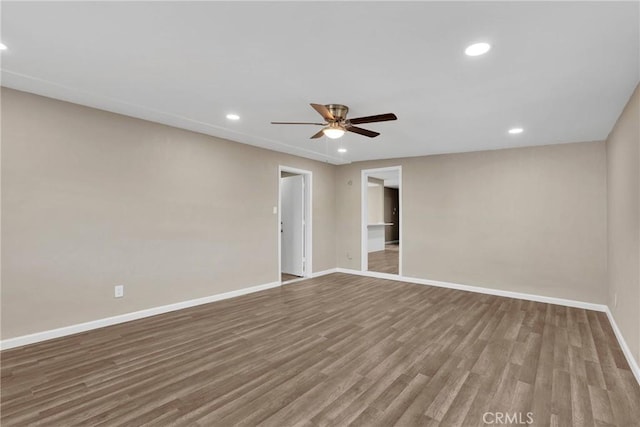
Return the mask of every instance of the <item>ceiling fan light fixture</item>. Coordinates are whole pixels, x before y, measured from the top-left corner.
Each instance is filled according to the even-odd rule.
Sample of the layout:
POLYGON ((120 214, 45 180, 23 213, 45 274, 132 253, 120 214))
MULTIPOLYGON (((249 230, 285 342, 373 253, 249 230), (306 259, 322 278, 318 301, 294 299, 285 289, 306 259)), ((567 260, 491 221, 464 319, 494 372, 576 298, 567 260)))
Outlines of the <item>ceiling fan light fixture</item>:
POLYGON ((345 132, 345 130, 341 125, 334 123, 330 123, 329 126, 324 129, 323 130, 324 135, 331 139, 337 139, 343 136, 345 132))

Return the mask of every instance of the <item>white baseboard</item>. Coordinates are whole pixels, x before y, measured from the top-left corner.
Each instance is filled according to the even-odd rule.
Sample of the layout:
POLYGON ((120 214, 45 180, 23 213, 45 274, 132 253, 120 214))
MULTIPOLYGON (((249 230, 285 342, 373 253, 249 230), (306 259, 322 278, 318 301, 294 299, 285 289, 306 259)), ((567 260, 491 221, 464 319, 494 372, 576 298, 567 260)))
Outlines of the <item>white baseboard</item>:
POLYGON ((301 282, 311 278, 314 278, 338 272, 336 268, 332 268, 334 269, 330 269, 311 273, 311 275, 306 277, 301 277, 294 279, 288 280, 284 282, 280 282, 284 285, 289 285, 301 282))
MULTIPOLYGON (((213 302, 231 298, 280 286, 280 281, 269 283, 205 297, 152 308, 101 319, 21 336, 0 341, 0 350, 9 349, 87 331, 134 320, 213 302)), ((319 277, 337 272, 336 268, 312 273, 311 278, 319 277)), ((302 278, 289 282, 294 283, 308 278, 302 278)))
MULTIPOLYGON (((0 341, 0 350, 9 349, 78 333, 156 315, 239 296, 272 288, 280 286, 282 284, 278 281, 205 297, 152 308, 101 319, 21 336, 0 341)), ((336 268, 312 273, 311 278, 319 277, 337 272, 336 268)), ((288 283, 294 283, 308 278, 301 278, 288 283)))
MULTIPOLYGON (((338 272, 343 273, 446 288, 546 303, 591 310, 605 312, 611 324, 623 352, 636 379, 640 384, 640 368, 615 321, 609 307, 605 305, 552 297, 516 292, 438 281, 367 271, 362 271, 340 268, 334 268, 310 274, 310 279, 338 272)), ((205 297, 133 312, 74 325, 8 339, 0 341, 0 350, 4 350, 44 341, 108 326, 187 308, 248 294, 277 287, 282 284, 278 281, 205 297)), ((309 278, 302 278, 298 281, 302 281, 309 278)))
POLYGON ((91 330, 139 319, 169 312, 200 305, 231 298, 273 288, 280 286, 280 281, 249 287, 214 295, 147 309, 73 325, 17 337, 0 341, 0 350, 4 350, 44 341, 91 330))
POLYGON ((314 278, 326 275, 331 274, 338 272, 338 269, 336 268, 331 268, 333 269, 329 269, 317 272, 312 273, 310 277, 313 278, 314 278))
POLYGON ((627 344, 608 306, 607 306, 605 311, 619 343, 623 352, 632 371, 635 377, 640 385, 640 367, 638 364, 627 344))
POLYGON ((381 273, 369 271, 361 271, 341 268, 337 268, 338 272, 385 279, 431 286, 447 288, 479 293, 520 299, 573 307, 605 312, 608 307, 605 305, 573 300, 510 291, 446 282, 418 278, 401 276, 385 273, 381 273))
POLYGON ((472 292, 520 299, 553 304, 571 307, 598 311, 606 313, 620 346, 635 377, 640 385, 640 368, 615 321, 615 320, 608 306, 603 304, 598 304, 580 301, 515 292, 453 283, 401 276, 391 274, 338 268, 338 272, 362 276, 379 278, 404 282, 418 284, 461 290, 472 292))

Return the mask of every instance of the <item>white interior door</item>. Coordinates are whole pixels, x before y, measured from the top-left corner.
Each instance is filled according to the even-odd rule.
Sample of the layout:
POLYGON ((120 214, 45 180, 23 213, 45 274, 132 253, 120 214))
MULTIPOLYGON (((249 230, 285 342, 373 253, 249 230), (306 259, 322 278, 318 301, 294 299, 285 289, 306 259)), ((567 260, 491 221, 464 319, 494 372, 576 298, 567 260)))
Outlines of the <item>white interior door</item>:
POLYGON ((304 178, 301 174, 282 178, 280 182, 281 188, 281 268, 282 272, 298 276, 304 276, 304 226, 304 178))

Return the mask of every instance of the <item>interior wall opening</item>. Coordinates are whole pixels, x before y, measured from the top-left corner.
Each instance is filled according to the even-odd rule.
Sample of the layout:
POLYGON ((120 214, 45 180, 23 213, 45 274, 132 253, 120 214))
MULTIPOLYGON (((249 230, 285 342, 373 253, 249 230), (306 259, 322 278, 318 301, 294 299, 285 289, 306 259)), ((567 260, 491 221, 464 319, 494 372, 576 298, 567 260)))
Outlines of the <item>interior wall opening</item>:
POLYGON ((366 170, 362 170, 362 270, 388 274, 401 275, 401 167, 396 167, 366 170))

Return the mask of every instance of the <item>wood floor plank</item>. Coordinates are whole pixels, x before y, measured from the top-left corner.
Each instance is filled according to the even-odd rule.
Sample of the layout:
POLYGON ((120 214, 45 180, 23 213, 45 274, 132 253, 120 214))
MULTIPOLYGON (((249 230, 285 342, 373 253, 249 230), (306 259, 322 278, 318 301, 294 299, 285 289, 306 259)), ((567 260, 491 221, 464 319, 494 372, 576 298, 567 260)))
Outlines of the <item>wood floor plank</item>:
POLYGON ((602 313, 521 300, 337 273, 260 292, 1 352, 0 422, 3 426, 103 426, 136 425, 209 426, 213 425, 322 426, 360 425, 365 426, 479 426, 488 411, 518 415, 523 420, 530 411, 536 425, 574 426, 632 426, 640 417, 640 389, 625 359, 606 316, 602 313))
POLYGON ((607 424, 611 424, 615 423, 615 418, 614 420, 612 409, 607 391, 596 386, 588 386, 593 419, 607 424))
MULTIPOLYGON (((553 352, 555 337, 555 326, 546 320, 542 329, 541 342, 537 364, 537 368, 535 376, 534 387, 532 411, 534 414, 536 421, 545 425, 551 417, 552 411, 552 401, 548 398, 553 395, 553 352)), ((545 319, 549 319, 550 306, 546 308, 545 315, 545 319)), ((565 395, 564 400, 569 398, 565 395)))
POLYGON ((428 382, 430 378, 422 374, 417 374, 415 377, 411 378, 406 387, 401 392, 381 414, 380 418, 375 421, 381 425, 394 425, 410 406, 419 393, 423 390, 424 387, 428 382))
POLYGON ((570 389, 572 412, 572 426, 577 427, 594 424, 593 412, 591 399, 590 399, 588 387, 585 379, 579 376, 572 375, 570 376, 571 384, 570 389))
POLYGON ((441 422, 442 426, 462 426, 465 418, 479 390, 481 382, 481 376, 470 372, 466 377, 465 381, 462 385, 459 392, 455 396, 441 422))
MULTIPOLYGON (((566 398, 567 396, 571 396, 571 383, 570 374, 562 370, 553 370, 552 393, 551 412, 560 425, 572 425, 572 404, 571 400, 566 398)), ((544 419, 536 417, 538 421, 544 421, 544 419)))

